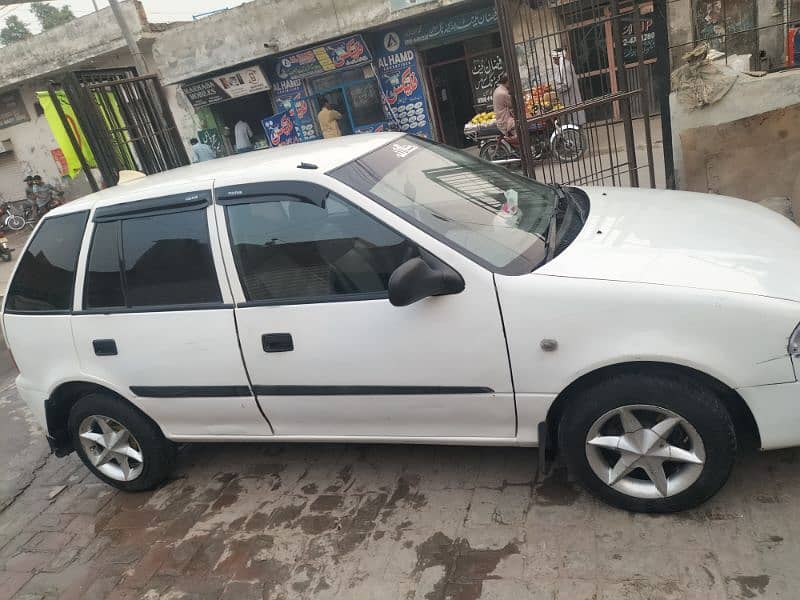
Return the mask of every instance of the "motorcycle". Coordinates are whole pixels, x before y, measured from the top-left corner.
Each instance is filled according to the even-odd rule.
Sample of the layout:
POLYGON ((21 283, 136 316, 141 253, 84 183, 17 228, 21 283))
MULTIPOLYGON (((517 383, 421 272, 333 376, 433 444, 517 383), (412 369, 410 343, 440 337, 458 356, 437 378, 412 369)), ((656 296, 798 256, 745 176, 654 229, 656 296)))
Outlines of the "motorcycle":
MULTIPOLYGON (((534 160, 543 160, 552 155, 561 163, 573 162, 579 159, 585 154, 589 143, 581 126, 571 123, 561 124, 557 118, 529 122, 528 127, 531 140, 531 149, 534 160)), ((500 162, 504 164, 518 161, 520 157, 517 147, 509 141, 507 137, 495 127, 493 128, 477 128, 464 134, 479 145, 479 157, 491 162, 500 162)))
POLYGON ((8 202, 3 205, 3 209, 2 224, 4 228, 13 231, 19 231, 23 229, 27 226, 33 228, 38 218, 32 201, 26 199, 14 202, 8 202))

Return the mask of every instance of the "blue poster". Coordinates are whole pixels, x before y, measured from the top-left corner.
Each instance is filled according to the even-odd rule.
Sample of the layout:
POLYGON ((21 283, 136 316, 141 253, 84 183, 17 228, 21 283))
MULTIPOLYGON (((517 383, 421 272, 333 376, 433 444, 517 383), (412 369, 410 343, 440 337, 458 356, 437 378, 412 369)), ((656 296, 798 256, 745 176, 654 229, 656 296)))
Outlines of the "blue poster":
POLYGON ((401 131, 432 138, 430 119, 423 86, 423 81, 419 71, 416 52, 403 42, 398 32, 390 31, 376 36, 376 51, 377 73, 387 106, 387 110, 401 131))
POLYGON ((273 90, 277 111, 288 111, 297 129, 301 141, 310 141, 321 137, 316 124, 313 113, 313 107, 310 98, 306 97, 305 86, 301 79, 288 79, 275 82, 273 90))
POLYGON ((271 147, 279 146, 297 143, 301 141, 297 133, 297 129, 288 111, 287 111, 262 119, 261 123, 266 135, 267 140, 271 147))

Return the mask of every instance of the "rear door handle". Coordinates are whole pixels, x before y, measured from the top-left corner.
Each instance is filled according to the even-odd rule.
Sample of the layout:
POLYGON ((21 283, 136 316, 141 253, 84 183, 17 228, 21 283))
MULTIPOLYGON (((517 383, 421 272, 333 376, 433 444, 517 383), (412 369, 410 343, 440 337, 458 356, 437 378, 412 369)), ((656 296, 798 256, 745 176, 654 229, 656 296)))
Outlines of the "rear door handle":
POLYGON ((294 349, 293 340, 291 334, 287 333, 262 334, 262 347, 264 351, 268 353, 293 351, 294 349))
POLYGON ((115 340, 111 339, 97 339, 92 342, 95 354, 98 356, 114 356, 118 354, 115 340))

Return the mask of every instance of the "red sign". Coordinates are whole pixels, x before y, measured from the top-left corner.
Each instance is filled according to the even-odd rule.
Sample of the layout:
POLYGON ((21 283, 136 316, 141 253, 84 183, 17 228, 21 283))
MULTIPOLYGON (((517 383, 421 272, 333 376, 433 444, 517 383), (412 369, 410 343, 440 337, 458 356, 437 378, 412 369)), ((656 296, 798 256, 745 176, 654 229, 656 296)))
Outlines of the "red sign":
POLYGON ((69 175, 69 169, 67 161, 65 156, 63 152, 60 148, 51 150, 51 154, 59 169, 59 173, 62 177, 69 175))

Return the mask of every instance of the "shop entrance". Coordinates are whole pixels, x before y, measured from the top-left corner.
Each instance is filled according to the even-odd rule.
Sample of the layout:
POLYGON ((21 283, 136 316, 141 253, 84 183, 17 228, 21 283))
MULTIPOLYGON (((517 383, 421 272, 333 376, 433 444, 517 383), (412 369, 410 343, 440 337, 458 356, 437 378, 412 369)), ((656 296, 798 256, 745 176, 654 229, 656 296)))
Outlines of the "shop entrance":
POLYGON ((460 59, 448 63, 430 66, 430 79, 433 84, 435 101, 434 108, 438 118, 439 134, 440 139, 449 145, 458 148, 462 148, 467 144, 463 133, 464 123, 468 122, 475 113, 472 102, 472 90, 465 60, 460 59))
POLYGON ((226 138, 230 148, 235 147, 234 132, 234 127, 240 119, 248 123, 253 134, 253 144, 255 148, 262 148, 269 147, 261 122, 262 119, 273 115, 274 111, 268 92, 260 92, 211 105, 217 127, 226 138))
POLYGON ((437 138, 450 146, 462 148, 469 144, 463 133, 465 125, 475 114, 492 109, 492 93, 503 70, 501 43, 499 34, 495 32, 428 49, 424 53, 427 81, 432 94, 431 103, 435 116, 437 138))

